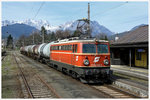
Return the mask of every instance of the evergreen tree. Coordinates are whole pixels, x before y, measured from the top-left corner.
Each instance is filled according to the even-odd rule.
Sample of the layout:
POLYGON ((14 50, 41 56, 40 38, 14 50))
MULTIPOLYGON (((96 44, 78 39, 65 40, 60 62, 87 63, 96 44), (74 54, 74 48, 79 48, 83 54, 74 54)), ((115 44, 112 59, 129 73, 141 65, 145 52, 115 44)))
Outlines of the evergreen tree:
POLYGON ((47 34, 47 32, 44 26, 42 26, 41 29, 42 40, 43 44, 45 42, 45 38, 47 34))
POLYGON ((51 37, 51 41, 55 41, 56 39, 55 33, 53 32, 52 31, 51 37))
POLYGON ((41 30, 42 35, 43 33, 46 34, 47 34, 47 32, 44 26, 43 27, 42 25, 41 30))
POLYGON ((11 35, 12 34, 10 34, 7 39, 7 48, 13 49, 13 39, 11 35))
POLYGON ((108 40, 107 35, 105 35, 105 40, 108 40))

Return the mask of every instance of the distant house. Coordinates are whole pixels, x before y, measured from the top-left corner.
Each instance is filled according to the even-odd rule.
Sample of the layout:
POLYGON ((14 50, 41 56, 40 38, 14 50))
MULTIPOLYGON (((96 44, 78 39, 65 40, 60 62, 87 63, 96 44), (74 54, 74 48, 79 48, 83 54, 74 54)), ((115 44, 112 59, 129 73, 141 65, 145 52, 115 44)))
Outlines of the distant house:
POLYGON ((122 65, 135 66, 148 68, 148 58, 149 60, 148 55, 148 25, 144 25, 146 26, 142 26, 134 30, 127 33, 123 36, 118 38, 116 38, 116 40, 110 43, 111 57, 111 64, 114 65, 122 65))

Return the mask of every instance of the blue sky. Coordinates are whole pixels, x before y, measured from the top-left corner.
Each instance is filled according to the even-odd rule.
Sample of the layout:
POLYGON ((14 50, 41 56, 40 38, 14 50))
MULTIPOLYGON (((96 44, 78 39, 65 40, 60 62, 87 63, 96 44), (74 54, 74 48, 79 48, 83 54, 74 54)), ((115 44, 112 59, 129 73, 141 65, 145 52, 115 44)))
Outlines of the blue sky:
MULTIPOLYGON (((2 20, 13 20, 20 21, 28 19, 33 19, 38 20, 40 19, 49 21, 49 23, 53 26, 64 24, 65 22, 79 19, 83 18, 87 18, 87 6, 88 2, 78 2, 80 1, 72 2, 48 2, 44 1, 46 2, 2 2, 2 20), (38 14, 36 17, 34 17, 42 3, 43 3, 43 5, 38 14)), ((144 1, 145 2, 134 2, 136 1, 128 2, 117 2, 119 1, 113 2, 104 2, 100 1, 98 2, 94 1, 96 2, 90 2, 91 14, 90 13, 91 19, 92 21, 96 20, 100 24, 106 27, 113 32, 121 32, 130 30, 132 28, 137 25, 144 24, 148 24, 148 2, 144 1)))

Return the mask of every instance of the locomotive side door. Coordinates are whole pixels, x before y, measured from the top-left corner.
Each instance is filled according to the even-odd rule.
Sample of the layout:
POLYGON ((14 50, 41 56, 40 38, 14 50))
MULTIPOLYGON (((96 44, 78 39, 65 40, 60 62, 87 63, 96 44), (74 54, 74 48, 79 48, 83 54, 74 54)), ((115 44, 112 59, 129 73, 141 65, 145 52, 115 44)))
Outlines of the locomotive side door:
POLYGON ((72 53, 73 53, 72 56, 72 65, 76 65, 76 54, 74 53, 77 53, 77 44, 73 44, 72 53))

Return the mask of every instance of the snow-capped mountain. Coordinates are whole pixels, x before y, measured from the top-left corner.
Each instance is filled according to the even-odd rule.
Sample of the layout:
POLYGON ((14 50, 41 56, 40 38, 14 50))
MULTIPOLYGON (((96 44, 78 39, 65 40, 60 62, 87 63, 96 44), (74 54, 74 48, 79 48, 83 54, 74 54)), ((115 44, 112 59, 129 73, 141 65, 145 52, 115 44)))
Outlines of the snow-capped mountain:
POLYGON ((126 31, 116 34, 113 35, 108 37, 109 40, 115 40, 115 38, 116 36, 120 38, 129 33, 132 31, 133 31, 139 28, 140 27, 148 25, 149 24, 142 24, 138 25, 132 28, 128 31, 126 31))
MULTIPOLYGON (((81 26, 83 25, 83 29, 81 30, 85 31, 87 27, 87 24, 84 24, 83 20, 82 22, 81 20, 79 24, 79 21, 75 20, 77 21, 71 21, 67 22, 64 24, 57 26, 51 26, 48 21, 44 20, 37 20, 27 19, 29 20, 21 21, 10 21, 6 20, 2 21, 2 26, 10 25, 18 23, 19 24, 25 24, 36 28, 40 30, 42 25, 43 26, 44 26, 46 30, 53 32, 57 31, 58 30, 64 30, 62 31, 67 30, 71 30, 69 31, 74 32, 77 28, 78 25, 81 26)), ((112 32, 108 29, 102 25, 101 25, 96 21, 91 21, 90 24, 92 35, 93 36, 94 36, 100 33, 103 33, 109 36, 115 33, 112 32)))
POLYGON ((29 36, 33 31, 37 31, 39 30, 34 27, 30 26, 26 24, 22 24, 16 23, 11 25, 6 26, 2 26, 2 32, 1 30, 2 34, 2 38, 7 38, 10 34, 14 37, 13 38, 17 39, 21 36, 24 35, 25 36, 29 36))
MULTIPOLYGON (((82 26, 83 25, 82 31, 83 30, 85 33, 87 26, 88 25, 83 23, 85 22, 81 21, 80 20, 80 24, 79 21, 69 21, 71 22, 66 22, 66 23, 59 26, 53 27, 52 26, 48 28, 48 30, 53 31, 60 30, 64 30, 62 31, 67 30, 69 30, 73 32, 77 29, 77 26, 82 26)), ((112 32, 108 29, 102 25, 101 25, 96 21, 91 21, 90 24, 92 35, 93 36, 94 36, 100 33, 103 33, 109 36, 115 33, 112 32)))
POLYGON ((40 30, 41 28, 41 26, 48 27, 50 27, 50 25, 48 21, 44 20, 37 20, 27 19, 29 20, 19 21, 15 21, 11 20, 13 21, 6 20, 2 21, 2 26, 10 25, 17 24, 25 24, 36 28, 40 30))
POLYGON ((148 25, 146 24, 141 24, 139 25, 138 25, 132 28, 130 31, 132 31, 142 26, 148 25))
POLYGON ((99 24, 97 21, 91 21, 92 34, 95 35, 100 34, 98 33, 103 33, 109 36, 115 34, 112 32, 104 26, 99 24))
POLYGON ((15 21, 11 20, 13 21, 5 20, 3 21, 2 22, 2 26, 5 26, 15 24, 18 22, 16 21, 15 21))

